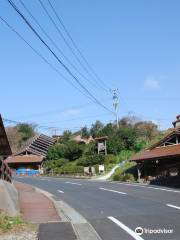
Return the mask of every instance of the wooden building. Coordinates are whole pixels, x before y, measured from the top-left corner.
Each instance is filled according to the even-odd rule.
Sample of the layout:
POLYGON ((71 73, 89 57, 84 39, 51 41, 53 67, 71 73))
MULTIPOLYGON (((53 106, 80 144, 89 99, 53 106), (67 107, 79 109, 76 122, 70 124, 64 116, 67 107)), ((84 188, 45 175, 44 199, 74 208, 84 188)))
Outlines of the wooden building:
POLYGON ((11 148, 7 137, 4 125, 2 119, 1 114, 0 117, 0 159, 2 160, 6 158, 10 155, 12 154, 11 148))
POLYGON ((12 156, 8 157, 5 161, 17 174, 24 175, 31 175, 43 173, 43 163, 46 158, 48 150, 48 148, 54 144, 55 140, 52 138, 43 134, 40 134, 27 141, 26 143, 19 152, 12 156))
MULTIPOLYGON (((174 126, 173 130, 162 139, 156 143, 148 149, 137 154, 131 159, 131 161, 135 161, 137 163, 138 171, 138 177, 141 178, 145 178, 151 180, 156 180, 161 181, 161 179, 167 182, 167 179, 171 177, 176 177, 176 179, 180 179, 180 115, 176 116, 176 121, 173 122, 173 126, 174 126)), ((180 184, 180 180, 179 182, 178 184, 180 184)))

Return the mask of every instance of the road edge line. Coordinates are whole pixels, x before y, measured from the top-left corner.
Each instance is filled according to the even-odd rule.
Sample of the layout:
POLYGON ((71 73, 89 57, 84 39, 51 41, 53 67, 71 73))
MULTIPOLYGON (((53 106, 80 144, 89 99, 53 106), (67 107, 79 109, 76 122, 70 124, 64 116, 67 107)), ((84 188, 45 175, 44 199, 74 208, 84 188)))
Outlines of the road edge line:
POLYGON ((109 216, 108 219, 115 223, 117 225, 126 232, 130 235, 136 240, 144 240, 143 238, 139 236, 139 235, 124 224, 117 219, 111 216, 109 216))
POLYGON ((177 206, 170 204, 166 204, 166 206, 176 209, 180 210, 180 207, 178 206, 177 206))
POLYGON ((65 202, 61 200, 62 201, 56 201, 53 197, 55 196, 54 195, 42 189, 35 187, 34 187, 36 190, 42 193, 50 199, 53 203, 57 211, 57 212, 62 220, 61 222, 69 222, 71 223, 78 240, 102 240, 98 233, 96 231, 93 227, 84 217, 68 204, 65 202), (86 227, 86 235, 84 235, 84 227, 86 227))

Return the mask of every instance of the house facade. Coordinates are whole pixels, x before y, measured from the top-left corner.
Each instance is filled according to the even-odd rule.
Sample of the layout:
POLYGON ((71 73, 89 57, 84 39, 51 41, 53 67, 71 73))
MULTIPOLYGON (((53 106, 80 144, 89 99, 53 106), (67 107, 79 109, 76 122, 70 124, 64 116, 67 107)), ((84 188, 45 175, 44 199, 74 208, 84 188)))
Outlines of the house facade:
POLYGON ((179 179, 180 173, 180 115, 178 115, 173 123, 173 127, 172 131, 163 138, 148 149, 140 153, 135 155, 131 160, 131 161, 135 161, 137 163, 138 171, 138 177, 140 178, 153 179, 167 179, 171 177, 175 179, 179 179))
POLYGON ((43 164, 47 156, 47 154, 49 147, 53 145, 56 141, 52 138, 43 134, 40 134, 27 141, 25 145, 23 146, 21 150, 14 155, 8 157, 5 161, 8 165, 13 171, 15 173, 19 175, 38 175, 42 173, 43 173, 43 164))

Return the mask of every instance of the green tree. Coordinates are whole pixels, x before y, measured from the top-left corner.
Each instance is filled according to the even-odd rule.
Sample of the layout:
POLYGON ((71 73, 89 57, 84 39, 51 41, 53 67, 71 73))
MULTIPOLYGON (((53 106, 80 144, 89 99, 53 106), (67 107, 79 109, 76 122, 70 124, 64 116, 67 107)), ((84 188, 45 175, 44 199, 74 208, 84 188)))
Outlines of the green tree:
POLYGON ((100 132, 103 128, 104 126, 102 122, 98 120, 93 124, 92 125, 92 126, 90 130, 90 133, 93 138, 98 136, 100 132))
POLYGON ((82 128, 81 131, 81 137, 87 139, 90 137, 90 132, 89 132, 87 127, 86 126, 82 128))
POLYGON ((139 121, 141 122, 137 122, 134 127, 136 131, 138 136, 140 137, 144 137, 146 139, 150 141, 158 135, 159 135, 160 132, 158 130, 158 126, 150 121, 139 121))
POLYGON ((105 161, 105 155, 92 154, 94 155, 90 155, 84 156, 81 158, 77 160, 77 165, 82 166, 92 166, 98 164, 103 164, 105 161))
POLYGON ((21 141, 26 141, 31 138, 35 136, 35 126, 31 124, 21 123, 23 124, 18 124, 17 127, 18 132, 22 135, 20 136, 22 136, 21 141))
POLYGON ((83 150, 84 146, 79 144, 74 141, 69 141, 68 143, 67 141, 66 148, 67 146, 65 153, 65 158, 69 159, 71 161, 75 160, 81 157, 83 153, 83 150))
POLYGON ((47 170, 56 169, 61 167, 67 163, 68 161, 69 160, 65 159, 61 158, 63 159, 53 160, 49 160, 45 162, 44 166, 47 170))
POLYGON ((115 132, 116 130, 115 126, 111 123, 109 123, 100 130, 98 135, 102 136, 106 136, 111 137, 115 132))
POLYGON ((65 158, 66 153, 67 149, 67 146, 64 144, 58 144, 51 146, 48 150, 47 159, 50 160, 57 160, 61 158, 65 158))
POLYGON ((72 132, 68 130, 66 130, 63 132, 62 139, 61 138, 60 142, 65 142, 70 141, 72 134, 72 132))
POLYGON ((90 142, 89 144, 85 145, 85 147, 83 153, 85 156, 90 155, 94 155, 97 151, 96 147, 96 143, 94 142, 90 142))
POLYGON ((81 157, 83 152, 83 145, 81 145, 77 143, 74 141, 69 141, 67 142, 62 144, 57 144, 49 148, 48 152, 47 157, 49 160, 57 160, 61 158, 69 159, 71 161, 75 160, 81 157))

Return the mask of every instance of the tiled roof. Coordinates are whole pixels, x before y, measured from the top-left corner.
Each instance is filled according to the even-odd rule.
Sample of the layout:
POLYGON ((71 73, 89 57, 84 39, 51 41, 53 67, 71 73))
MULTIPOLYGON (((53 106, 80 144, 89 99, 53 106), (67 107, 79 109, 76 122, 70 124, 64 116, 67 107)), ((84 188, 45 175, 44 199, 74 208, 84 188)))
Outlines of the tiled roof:
POLYGON ((152 149, 158 146, 170 138, 171 136, 176 135, 180 135, 180 127, 179 127, 172 129, 172 131, 166 135, 160 140, 151 146, 150 149, 152 149))
POLYGON ((5 161, 5 163, 36 163, 40 162, 39 163, 43 161, 44 157, 43 156, 31 155, 25 155, 21 156, 12 156, 8 157, 5 161))
POLYGON ((157 147, 153 149, 149 150, 146 150, 140 153, 135 155, 135 156, 131 158, 131 161, 136 161, 149 160, 165 158, 169 157, 173 157, 180 156, 180 144, 174 144, 176 145, 171 145, 167 146, 157 147))
POLYGON ((27 153, 30 154, 38 155, 42 155, 42 156, 46 157, 48 150, 48 148, 54 144, 55 142, 56 141, 52 138, 43 134, 39 134, 41 135, 36 136, 30 140, 28 140, 27 144, 15 155, 23 155, 27 153))

